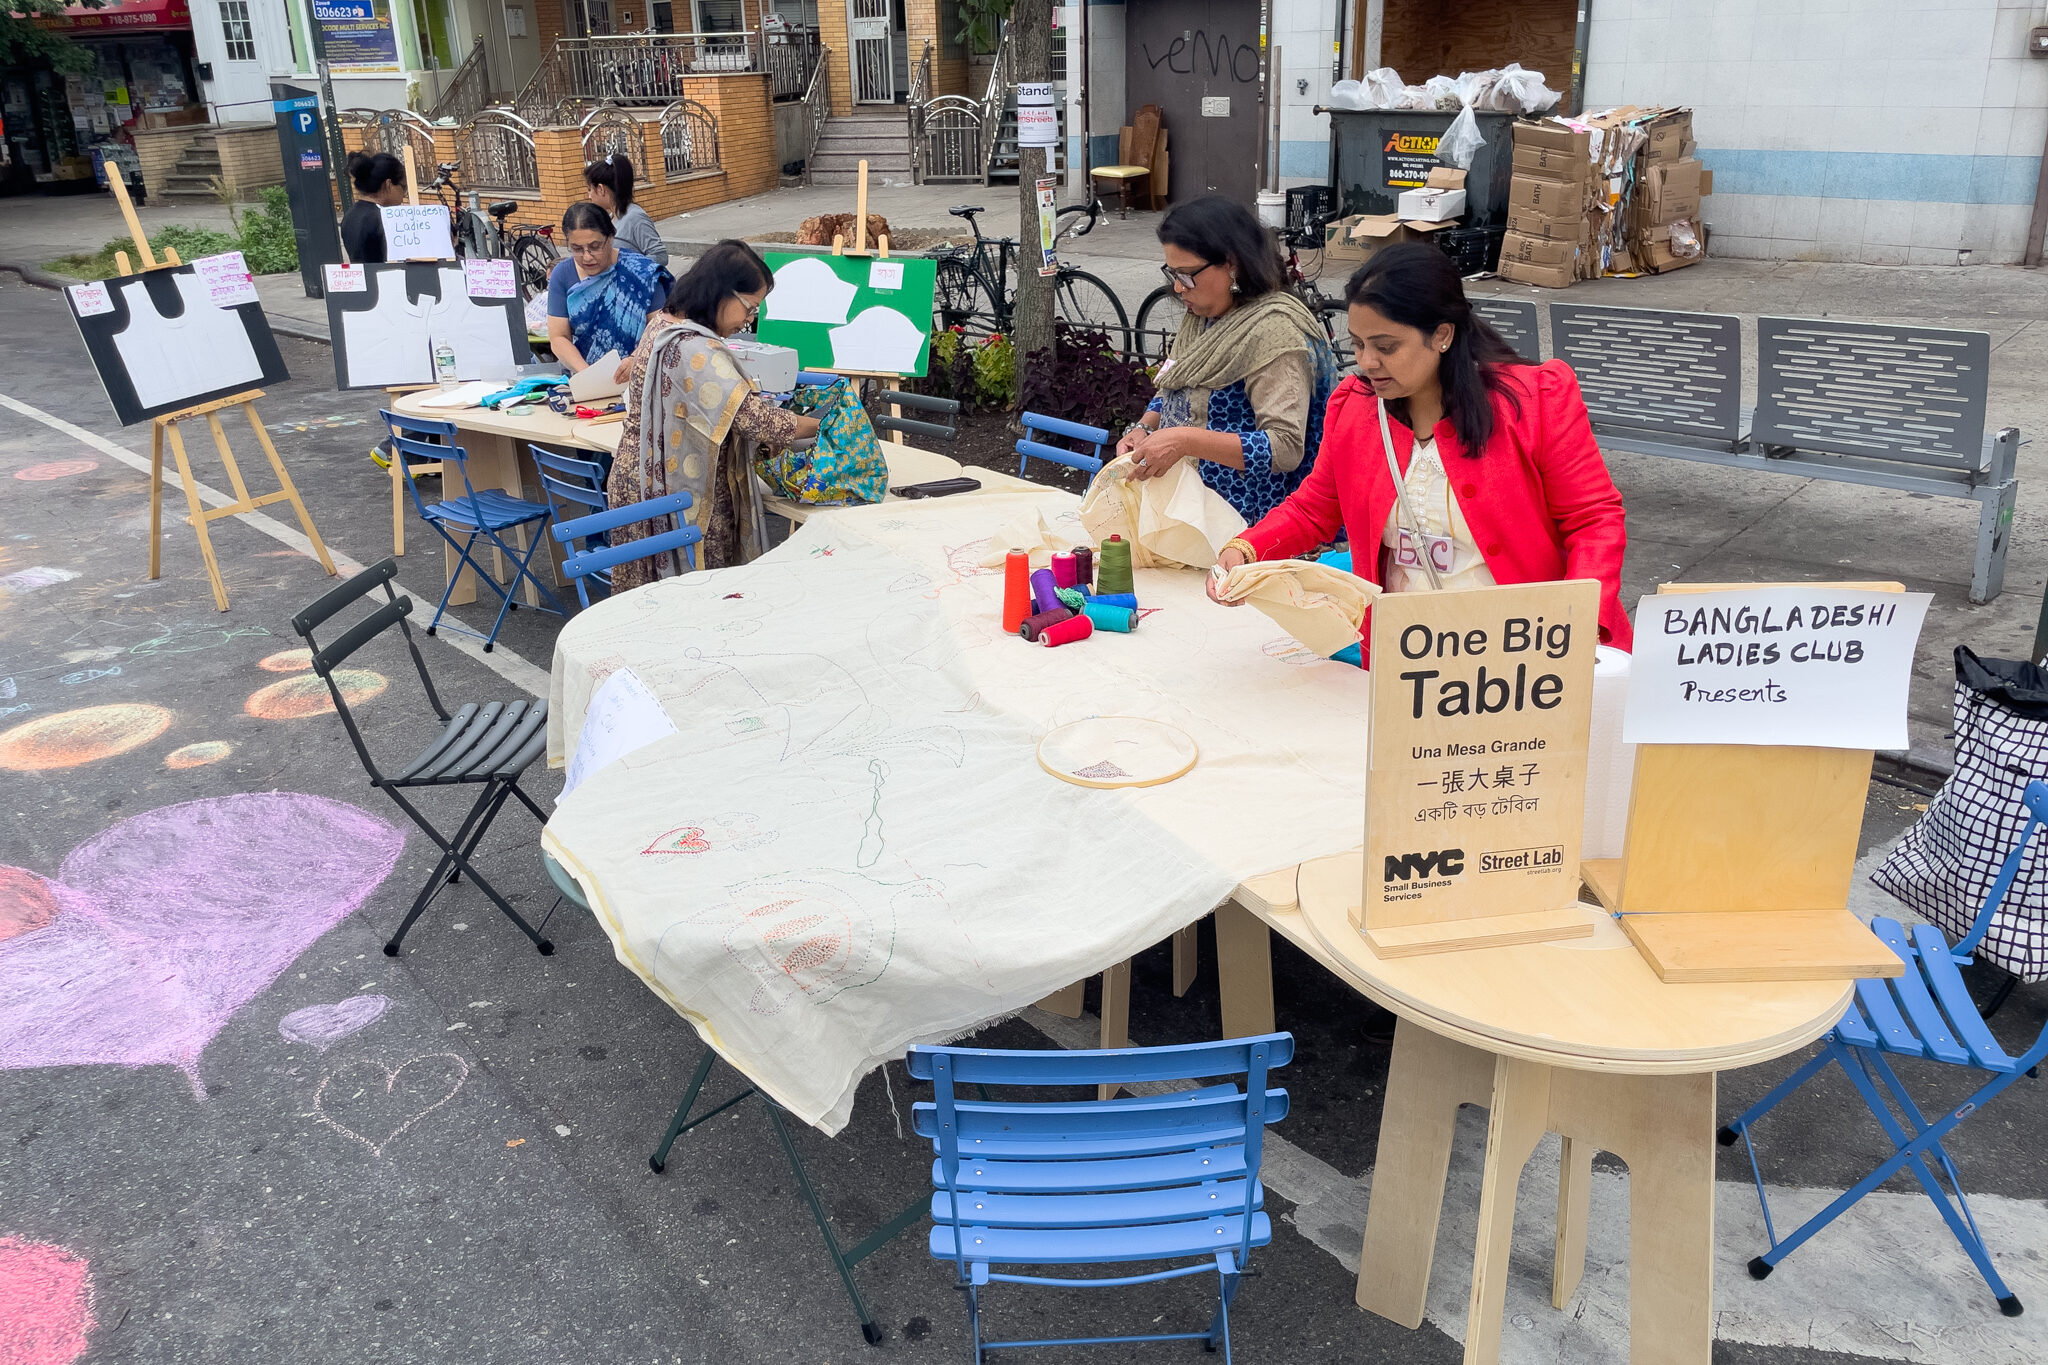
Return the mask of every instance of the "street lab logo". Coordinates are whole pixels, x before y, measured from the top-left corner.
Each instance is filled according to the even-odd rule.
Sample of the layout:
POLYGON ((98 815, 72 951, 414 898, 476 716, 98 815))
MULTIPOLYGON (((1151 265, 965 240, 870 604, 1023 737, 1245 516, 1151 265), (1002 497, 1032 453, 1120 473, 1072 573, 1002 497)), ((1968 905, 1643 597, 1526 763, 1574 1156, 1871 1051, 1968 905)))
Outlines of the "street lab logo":
POLYGON ((1485 852, 1479 859, 1478 870, 1481 874, 1514 871, 1537 873, 1552 871, 1564 865, 1564 851, 1562 846, 1543 846, 1511 850, 1485 852))
POLYGON ((1424 891, 1447 887, 1465 871, 1465 853, 1461 848, 1428 852, 1385 856, 1383 870, 1383 899, 1387 901, 1419 899, 1424 891))

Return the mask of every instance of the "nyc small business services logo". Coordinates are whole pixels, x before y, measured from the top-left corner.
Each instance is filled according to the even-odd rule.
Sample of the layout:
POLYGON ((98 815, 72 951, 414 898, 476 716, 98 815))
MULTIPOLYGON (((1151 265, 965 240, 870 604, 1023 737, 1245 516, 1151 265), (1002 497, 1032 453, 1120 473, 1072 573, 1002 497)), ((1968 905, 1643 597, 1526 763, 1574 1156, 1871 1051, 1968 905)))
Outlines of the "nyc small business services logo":
POLYGON ((1424 890, 1448 886, 1466 870, 1465 851, 1459 848, 1385 856, 1383 867, 1384 898, 1389 901, 1418 898, 1424 890))

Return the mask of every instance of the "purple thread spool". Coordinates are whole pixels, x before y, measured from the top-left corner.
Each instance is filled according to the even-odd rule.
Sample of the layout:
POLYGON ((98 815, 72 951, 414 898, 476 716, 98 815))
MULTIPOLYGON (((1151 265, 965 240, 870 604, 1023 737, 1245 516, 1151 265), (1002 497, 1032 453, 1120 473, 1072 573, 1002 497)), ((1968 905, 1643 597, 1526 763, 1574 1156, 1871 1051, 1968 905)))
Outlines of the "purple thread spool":
POLYGON ((1037 613, 1044 613, 1063 607, 1057 596, 1057 584, 1052 569, 1036 569, 1030 576, 1030 583, 1033 599, 1037 613))

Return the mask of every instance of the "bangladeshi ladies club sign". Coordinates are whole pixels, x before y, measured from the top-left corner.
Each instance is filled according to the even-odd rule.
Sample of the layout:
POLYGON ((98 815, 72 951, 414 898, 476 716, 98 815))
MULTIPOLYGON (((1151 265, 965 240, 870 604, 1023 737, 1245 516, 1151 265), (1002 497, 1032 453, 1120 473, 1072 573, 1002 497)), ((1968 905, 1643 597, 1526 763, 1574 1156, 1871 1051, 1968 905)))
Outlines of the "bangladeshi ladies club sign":
POLYGON ((35 23, 47 28, 79 33, 145 30, 190 30, 192 26, 187 0, 115 0, 98 8, 76 5, 68 6, 59 15, 36 16, 35 23))

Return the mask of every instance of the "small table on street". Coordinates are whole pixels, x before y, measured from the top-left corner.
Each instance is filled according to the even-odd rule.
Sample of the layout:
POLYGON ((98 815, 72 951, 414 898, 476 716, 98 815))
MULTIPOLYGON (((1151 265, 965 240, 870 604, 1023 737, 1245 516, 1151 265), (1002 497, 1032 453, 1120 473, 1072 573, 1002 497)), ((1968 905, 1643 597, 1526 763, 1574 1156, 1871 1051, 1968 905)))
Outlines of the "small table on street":
POLYGON ((1347 918, 1362 883, 1363 855, 1353 852, 1248 881, 1216 915, 1224 1036, 1239 1036, 1273 1029, 1268 929, 1276 931, 1398 1018, 1357 1287, 1358 1305, 1413 1329, 1421 1324, 1459 1105, 1485 1107, 1489 1124, 1464 1360, 1471 1365, 1498 1361, 1515 1198, 1522 1169, 1545 1131, 1564 1137, 1552 1298, 1559 1309, 1569 1301, 1583 1272, 1592 1155, 1602 1149, 1623 1159, 1630 1174, 1630 1350, 1636 1365, 1706 1365, 1711 1356, 1716 1072, 1769 1061, 1821 1037, 1840 1019, 1854 988, 1848 981, 1666 985, 1603 910, 1584 907, 1595 928, 1591 938, 1388 959, 1377 958, 1347 918))

